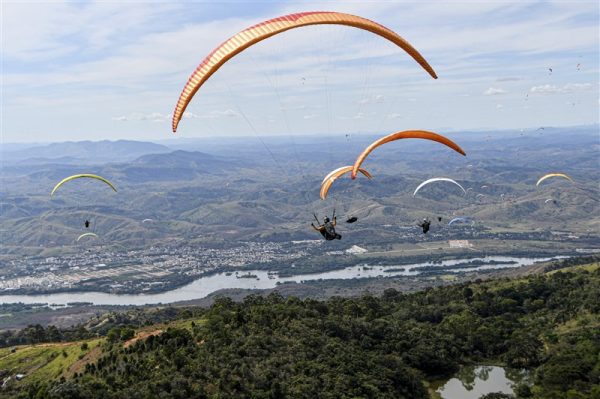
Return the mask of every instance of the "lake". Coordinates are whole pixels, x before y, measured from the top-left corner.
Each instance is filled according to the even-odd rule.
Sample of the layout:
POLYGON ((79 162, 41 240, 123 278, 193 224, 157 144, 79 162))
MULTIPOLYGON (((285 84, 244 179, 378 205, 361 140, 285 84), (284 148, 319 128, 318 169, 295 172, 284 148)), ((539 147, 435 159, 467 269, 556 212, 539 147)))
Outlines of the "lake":
POLYGON ((489 257, 449 260, 434 264, 429 262, 405 265, 373 266, 359 265, 321 273, 299 275, 288 277, 280 277, 266 271, 256 270, 240 272, 228 275, 222 273, 200 278, 184 286, 168 291, 156 294, 137 294, 133 295, 104 293, 100 292, 72 292, 41 295, 0 295, 0 303, 16 303, 20 302, 28 304, 34 303, 65 304, 72 302, 90 302, 97 305, 139 305, 175 302, 203 298, 216 291, 230 288, 253 289, 268 289, 276 287, 277 283, 294 282, 300 283, 304 281, 338 279, 369 278, 397 276, 403 275, 412 276, 419 274, 418 268, 426 266, 450 266, 475 260, 501 262, 516 262, 503 264, 478 266, 467 269, 458 269, 453 271, 497 269, 511 267, 518 267, 549 260, 553 258, 523 258, 500 256, 489 256, 489 257), (239 278, 242 274, 256 275, 256 278, 239 278), (405 269, 388 272, 384 272, 391 269, 405 269))

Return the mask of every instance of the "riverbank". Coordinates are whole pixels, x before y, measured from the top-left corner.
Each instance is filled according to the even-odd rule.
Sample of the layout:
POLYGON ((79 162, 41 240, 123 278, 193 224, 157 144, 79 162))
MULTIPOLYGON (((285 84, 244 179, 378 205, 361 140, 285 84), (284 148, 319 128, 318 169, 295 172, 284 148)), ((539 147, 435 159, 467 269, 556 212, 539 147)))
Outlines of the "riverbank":
MULTIPOLYGON (((132 295, 112 294, 100 292, 71 292, 35 295, 0 295, 0 303, 43 303, 66 304, 70 302, 90 302, 96 305, 135 305, 164 304, 204 298, 217 291, 225 289, 246 289, 253 290, 270 289, 291 283, 304 283, 310 281, 348 280, 398 278, 410 277, 414 282, 418 280, 419 268, 433 265, 429 262, 410 265, 402 271, 393 265, 387 266, 369 266, 365 269, 363 264, 334 271, 289 277, 280 277, 266 271, 257 270, 249 272, 258 278, 239 278, 234 274, 221 273, 201 278, 179 288, 158 294, 142 294, 132 295), (384 272, 388 268, 397 268, 396 272, 384 272)), ((469 259, 470 261, 479 260, 486 262, 505 262, 497 267, 518 267, 530 265, 539 262, 547 261, 552 258, 519 258, 493 256, 488 257, 469 259)), ((453 270, 451 266, 465 263, 466 259, 457 259, 438 262, 436 266, 447 266, 445 274, 434 278, 452 281, 456 279, 456 275, 462 269, 453 270)), ((491 266, 478 266, 470 269, 472 273, 491 266)), ((423 282, 431 284, 431 276, 423 276, 423 282)))

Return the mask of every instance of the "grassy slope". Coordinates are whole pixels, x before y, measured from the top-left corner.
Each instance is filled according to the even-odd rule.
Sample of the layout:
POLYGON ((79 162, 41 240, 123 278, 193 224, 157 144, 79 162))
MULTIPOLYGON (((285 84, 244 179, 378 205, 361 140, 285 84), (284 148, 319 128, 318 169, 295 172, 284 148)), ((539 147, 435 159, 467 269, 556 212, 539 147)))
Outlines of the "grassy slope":
MULTIPOLYGON (((25 345, 0 349, 0 370, 4 370, 12 377, 9 384, 18 384, 22 383, 14 380, 14 375, 19 374, 27 375, 22 381, 27 383, 63 377, 67 378, 72 377, 74 373, 83 371, 86 364, 95 362, 102 355, 102 347, 107 338, 96 338, 98 339, 61 343, 54 343, 31 345, 25 345), (88 345, 88 350, 82 350, 81 346, 86 341, 88 345)), ((192 318, 144 327, 136 331, 136 337, 128 341, 124 345, 160 332, 170 328, 181 328, 192 329, 192 322, 197 325, 202 324, 205 320, 192 318)))

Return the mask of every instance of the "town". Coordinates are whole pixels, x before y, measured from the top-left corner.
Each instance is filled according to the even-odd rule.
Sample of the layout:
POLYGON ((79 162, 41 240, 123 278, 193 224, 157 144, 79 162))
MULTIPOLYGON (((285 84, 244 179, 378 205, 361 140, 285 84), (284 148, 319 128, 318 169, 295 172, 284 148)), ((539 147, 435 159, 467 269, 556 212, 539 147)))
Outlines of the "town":
POLYGON ((320 241, 305 240, 290 243, 258 242, 242 242, 231 248, 216 248, 181 246, 153 246, 148 248, 118 252, 104 249, 96 249, 69 256, 53 257, 23 257, 1 262, 0 266, 5 272, 0 278, 0 292, 4 294, 26 294, 71 291, 98 291, 114 293, 152 293, 174 288, 192 281, 200 277, 221 271, 274 262, 285 263, 310 255, 312 250, 320 241))

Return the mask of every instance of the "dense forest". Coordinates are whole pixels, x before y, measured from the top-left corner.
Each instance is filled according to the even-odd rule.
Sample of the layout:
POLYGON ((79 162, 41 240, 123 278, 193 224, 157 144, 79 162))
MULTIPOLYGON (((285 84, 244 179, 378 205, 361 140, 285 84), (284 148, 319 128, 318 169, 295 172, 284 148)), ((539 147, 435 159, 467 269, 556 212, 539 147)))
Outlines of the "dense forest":
MULTIPOLYGON (((563 262, 552 271, 516 280, 505 279, 435 288, 408 295, 391 289, 379 297, 332 298, 326 301, 304 300, 272 294, 266 297, 252 295, 240 303, 221 297, 210 309, 190 308, 180 311, 175 317, 192 321, 186 326, 180 324, 127 345, 122 344, 135 333, 131 327, 111 327, 102 344, 102 354, 71 378, 31 383, 3 390, 2 396, 26 398, 418 398, 430 398, 427 381, 449 377, 465 364, 499 364, 532 370, 534 385, 518 385, 515 391, 518 398, 600 398, 600 270, 596 265, 574 268, 563 262)), ((513 397, 499 394, 486 397, 513 397)))

